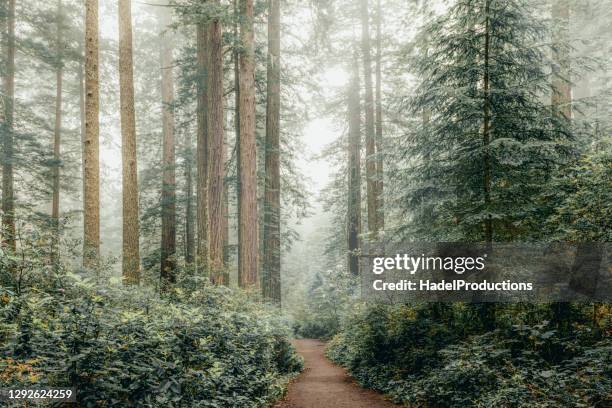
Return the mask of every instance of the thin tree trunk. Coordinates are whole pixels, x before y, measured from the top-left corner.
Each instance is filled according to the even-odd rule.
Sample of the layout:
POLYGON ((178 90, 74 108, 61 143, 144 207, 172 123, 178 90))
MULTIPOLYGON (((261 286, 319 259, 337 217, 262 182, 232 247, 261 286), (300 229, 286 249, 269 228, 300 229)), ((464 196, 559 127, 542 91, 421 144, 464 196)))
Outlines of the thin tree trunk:
POLYGON ((349 270, 352 275, 358 276, 360 272, 358 252, 359 248, 359 236, 361 233, 361 128, 361 111, 359 90, 360 86, 358 64, 358 56, 356 52, 353 63, 353 77, 348 92, 348 111, 349 133, 348 155, 349 165, 348 186, 349 190, 348 205, 347 246, 349 252, 348 259, 349 270))
POLYGON ((62 49, 62 24, 61 20, 62 6, 62 1, 59 0, 57 8, 57 27, 56 50, 57 54, 56 81, 56 98, 55 121, 53 147, 54 165, 52 171, 52 204, 51 219, 53 231, 52 258, 52 263, 56 269, 59 262, 59 251, 60 233, 59 229, 60 195, 60 152, 62 119, 62 88, 63 72, 62 49))
POLYGON ((175 270, 176 266, 176 195, 174 114, 173 45, 173 40, 170 31, 171 17, 165 6, 160 12, 160 24, 162 32, 160 36, 161 51, 160 55, 161 63, 162 119, 163 139, 162 176, 162 226, 160 272, 162 290, 166 289, 167 285, 176 282, 175 270))
POLYGON ((376 97, 375 126, 376 140, 375 147, 377 155, 376 173, 378 186, 377 191, 377 196, 378 200, 377 207, 377 229, 384 230, 385 215, 384 208, 384 172, 383 149, 383 136, 382 113, 382 31, 381 27, 382 23, 382 13, 381 0, 376 0, 376 92, 376 97))
POLYGON ((16 251, 15 228, 15 208, 14 185, 13 169, 14 139, 13 133, 15 84, 14 76, 15 72, 15 0, 8 0, 7 9, 7 29, 5 47, 6 64, 4 80, 4 91, 5 95, 4 108, 4 119, 3 128, 4 132, 2 175, 2 205, 3 217, 2 221, 3 231, 3 247, 9 248, 13 253, 16 251))
POLYGON ((551 100, 554 114, 566 119, 570 120, 572 116, 572 100, 570 70, 569 28, 570 20, 570 11, 569 0, 552 0, 552 7, 553 31, 553 61, 552 94, 551 100))
POLYGON ((206 273, 208 253, 207 255, 208 223, 208 203, 207 184, 208 148, 207 125, 207 91, 206 87, 207 79, 207 67, 208 47, 207 28, 204 22, 197 23, 197 58, 198 76, 197 99, 197 185, 197 242, 196 265, 199 276, 206 273))
POLYGON ((190 131, 186 131, 185 136, 185 175, 186 179, 185 188, 185 194, 186 198, 185 207, 185 262, 187 266, 193 265, 194 261, 195 245, 193 199, 193 167, 193 149, 190 131))
POLYGON ((98 24, 98 0, 86 0, 86 41, 85 50, 86 54, 85 67, 85 85, 86 99, 85 103, 86 119, 86 133, 85 137, 84 176, 85 191, 84 202, 84 245, 83 266, 87 268, 97 268, 99 264, 100 244, 99 181, 99 77, 98 54, 99 33, 98 24))
MULTIPOLYGON (((86 129, 86 118, 85 97, 86 99, 85 90, 85 39, 83 35, 81 47, 81 53, 79 61, 78 79, 79 83, 79 103, 80 125, 81 159, 82 193, 83 208, 84 208, 85 192, 85 151, 86 129)), ((85 253, 85 245, 83 248, 83 253, 85 253)), ((82 222, 86 222, 84 218, 82 222)))
POLYGON ((368 229, 371 238, 376 238, 378 231, 378 198, 377 194, 378 190, 376 170, 376 165, 374 107, 372 76, 371 59, 371 43, 369 29, 369 21, 368 0, 360 0, 361 12, 362 33, 361 44, 361 48, 364 67, 365 105, 366 157, 366 180, 368 223, 368 229))
MULTIPOLYGON (((236 179, 236 211, 238 223, 237 240, 237 247, 238 261, 239 263, 240 245, 241 240, 240 235, 239 220, 241 219, 240 212, 240 154, 240 75, 240 60, 239 45, 240 47, 238 22, 240 17, 239 4, 239 0, 233 0, 234 16, 234 39, 235 39, 233 52, 234 72, 234 123, 235 135, 236 179)), ((240 268, 238 264, 238 269, 240 268)))
POLYGON ((121 117, 122 150, 123 168, 123 276, 125 284, 140 284, 139 231, 139 217, 138 194, 136 139, 133 74, 132 41, 131 0, 119 0, 119 65, 120 87, 121 117))
POLYGON ((264 297, 280 304, 281 300, 281 275, 280 206, 280 117, 280 0, 269 0, 267 76, 267 103, 266 126, 265 161, 265 172, 266 176, 264 202, 263 272, 265 275, 262 288, 264 297))
POLYGON ((242 287, 259 286, 258 267, 258 229, 257 204, 256 153, 255 122, 254 35, 253 26, 253 0, 240 0, 240 36, 243 50, 240 55, 240 97, 239 101, 240 123, 240 153, 239 157, 240 167, 240 208, 239 231, 240 240, 239 261, 239 282, 242 287))
MULTIPOLYGON (((483 81, 484 93, 484 112, 483 135, 483 148, 484 154, 483 163, 484 175, 483 179, 484 185, 484 202, 486 211, 490 213, 491 200, 491 163, 489 150, 491 139, 491 117, 490 94, 490 44, 491 40, 490 13, 490 0, 486 0, 485 44, 484 57, 484 77, 483 81)), ((485 220, 484 224, 485 240, 487 244, 491 244, 493 239, 492 222, 491 215, 489 214, 485 220)))
MULTIPOLYGON (((216 284, 223 284, 223 223, 224 213, 223 209, 224 189, 224 117, 223 60, 222 25, 220 20, 216 19, 209 23, 208 32, 209 57, 207 94, 208 100, 208 137, 209 141, 208 170, 209 228, 209 264, 211 281, 216 284)), ((218 5, 220 0, 215 0, 218 5)))

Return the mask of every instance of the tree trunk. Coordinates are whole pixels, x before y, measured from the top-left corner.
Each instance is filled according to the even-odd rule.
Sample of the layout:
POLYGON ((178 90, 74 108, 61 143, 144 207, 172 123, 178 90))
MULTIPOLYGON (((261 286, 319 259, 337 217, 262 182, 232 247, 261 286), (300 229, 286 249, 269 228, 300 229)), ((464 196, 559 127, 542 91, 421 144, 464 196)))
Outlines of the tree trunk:
POLYGON ((240 0, 240 36, 242 44, 242 51, 240 55, 240 96, 239 103, 240 125, 240 150, 239 154, 240 170, 239 175, 240 179, 239 260, 239 282, 242 287, 259 286, 258 267, 258 233, 257 200, 256 157, 255 117, 254 39, 253 22, 253 0, 240 0))
POLYGON ((55 123, 53 145, 53 150, 54 162, 52 172, 52 204, 51 219, 53 231, 52 258, 52 263, 55 269, 58 267, 59 259, 59 244, 60 240, 59 221, 60 191, 60 149, 62 121, 62 88, 63 72, 62 49, 62 2, 59 0, 57 8, 57 27, 56 50, 57 54, 56 59, 56 92, 55 123))
POLYGON ((377 192, 378 203, 377 204, 377 229, 384 230, 385 215, 384 208, 384 172, 383 149, 383 136, 382 113, 382 31, 381 27, 382 23, 382 13, 381 0, 376 0, 376 91, 376 96, 375 127, 376 139, 375 148, 377 155, 376 173, 378 185, 377 192))
POLYGON ((236 174, 237 174, 235 187, 236 191, 236 211, 238 223, 237 240, 237 253, 239 259, 240 249, 240 235, 239 220, 241 219, 240 212, 240 133, 240 112, 239 108, 240 104, 240 59, 239 46, 240 48, 238 21, 240 16, 239 5, 239 0, 233 0, 234 24, 234 37, 235 39, 233 52, 234 72, 234 118, 235 140, 236 174))
POLYGON ((359 91, 360 87, 357 52, 355 54, 353 65, 353 77, 348 92, 348 112, 349 132, 348 155, 349 164, 348 197, 347 247, 349 252, 348 259, 348 264, 350 273, 355 276, 359 276, 360 270, 358 252, 360 247, 359 242, 359 236, 361 233, 361 156, 361 112, 359 91))
MULTIPOLYGON (((208 32, 209 57, 207 94, 208 100, 208 137, 209 141, 208 170, 209 228, 209 265, 211 282, 217 284, 223 284, 224 277, 223 272, 223 247, 224 241, 223 224, 224 213, 223 209, 224 189, 224 117, 223 60, 222 25, 218 18, 209 23, 208 32)), ((217 4, 220 0, 215 0, 217 4)))
MULTIPOLYGON (((491 163, 489 150, 491 139, 491 119, 490 86, 490 44, 491 40, 490 13, 490 0, 486 0, 485 44, 484 57, 484 76, 483 80, 484 96, 483 144, 483 149, 484 153, 483 162, 483 171, 484 203, 486 211, 490 212, 491 200, 491 163)), ((490 245, 493 239, 492 222, 491 215, 488 215, 484 223, 485 242, 490 245)))
POLYGON ((267 76, 267 102, 266 125, 265 162, 265 173, 266 177, 264 199, 263 270, 264 276, 262 289, 264 298, 272 300, 280 305, 281 299, 281 274, 280 265, 281 261, 280 230, 280 151, 280 0, 269 0, 267 76))
POLYGON ((171 16, 164 6, 160 12, 160 24, 162 32, 160 36, 161 54, 160 52, 161 66, 162 115, 163 144, 162 172, 162 226, 160 272, 162 290, 176 281, 175 271, 176 265, 176 195, 174 114, 173 45, 173 40, 170 32, 171 16))
POLYGON ((364 67, 365 102, 366 158, 366 179, 368 223, 368 229, 371 238, 376 238, 378 231, 378 198, 377 194, 378 190, 376 166, 374 107, 372 76, 371 59, 371 43, 369 29, 369 21, 368 0, 360 0, 361 12, 362 33, 361 44, 361 48, 364 67))
POLYGON ((185 131, 185 176, 186 178, 185 189, 185 260, 186 266, 193 265, 194 261, 195 247, 195 243, 193 207, 193 170, 192 166, 193 162, 193 149, 190 131, 185 131))
POLYGON ((7 30, 5 46, 6 48, 5 52, 6 62, 5 75, 3 79, 5 96, 4 107, 4 118, 3 128, 4 132, 2 175, 2 202, 3 220, 2 218, 3 247, 10 249, 13 253, 16 251, 15 228, 15 208, 14 185, 13 169, 14 139, 13 133, 15 84, 14 76, 15 72, 15 0, 8 0, 7 9, 7 30))
POLYGON ((123 168, 123 278, 125 284, 140 284, 139 231, 139 217, 138 194, 137 167, 136 140, 134 96, 132 48, 131 0, 119 0, 119 65, 120 87, 121 117, 122 150, 123 168))
POLYGON ((197 60, 198 74, 197 97, 197 185, 197 240, 196 267, 199 275, 202 276, 207 271, 208 227, 208 195, 207 184, 208 148, 207 125, 207 91, 206 87, 207 79, 207 68, 208 44, 207 27, 204 22, 198 22, 197 27, 197 60))
POLYGON ((569 31, 570 17, 570 11, 569 0, 552 0, 552 7, 553 31, 553 58, 552 95, 551 100, 554 114, 569 121, 572 116, 572 96, 571 92, 570 63, 569 31))
POLYGON ((99 264, 100 244, 99 181, 99 77, 98 54, 99 33, 98 26, 98 0, 86 0, 86 5, 85 86, 86 98, 85 102, 86 122, 86 130, 84 152, 84 183, 85 187, 84 204, 84 245, 83 266, 87 268, 97 268, 99 264))

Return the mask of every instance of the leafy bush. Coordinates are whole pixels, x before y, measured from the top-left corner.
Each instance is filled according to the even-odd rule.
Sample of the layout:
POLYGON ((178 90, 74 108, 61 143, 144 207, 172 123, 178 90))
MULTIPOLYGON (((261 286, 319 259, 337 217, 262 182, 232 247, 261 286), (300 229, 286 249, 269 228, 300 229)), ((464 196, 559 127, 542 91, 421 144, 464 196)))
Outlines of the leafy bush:
MULTIPOLYGON (((469 315, 466 305, 448 305, 431 304, 419 306, 365 306, 347 322, 344 332, 336 336, 328 347, 327 354, 334 361, 344 366, 362 385, 388 394, 396 401, 414 407, 602 407, 612 403, 612 344, 609 327, 604 331, 577 324, 571 333, 560 332, 554 324, 541 319, 538 324, 512 324, 512 320, 519 320, 518 306, 498 306, 501 324, 497 330, 486 332, 468 326, 469 320, 458 320, 460 316, 469 315), (436 307, 447 308, 443 312, 435 311, 436 307)), ((544 315, 547 307, 533 307, 544 315)))
POLYGON ((0 361, 0 377, 5 387, 75 386, 81 406, 88 407, 256 407, 282 395, 287 378, 301 369, 302 364, 287 339, 288 330, 276 312, 250 300, 242 293, 223 288, 204 286, 187 293, 177 289, 169 300, 143 289, 118 286, 95 287, 75 278, 74 282, 54 292, 44 293, 34 290, 15 296, 11 291, 0 287, 0 345, 4 357, 0 361))

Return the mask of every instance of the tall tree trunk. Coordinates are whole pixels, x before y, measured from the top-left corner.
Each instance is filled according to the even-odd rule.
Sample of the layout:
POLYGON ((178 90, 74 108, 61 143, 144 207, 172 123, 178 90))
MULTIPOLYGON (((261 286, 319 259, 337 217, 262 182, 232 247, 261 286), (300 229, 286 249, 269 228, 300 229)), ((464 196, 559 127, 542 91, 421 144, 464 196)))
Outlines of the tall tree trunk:
POLYGON ((119 63, 122 143, 123 179, 123 275, 125 284, 140 284, 139 230, 139 217, 138 194, 136 139, 133 74, 132 41, 131 6, 131 0, 119 0, 119 63))
MULTIPOLYGON (((486 18, 485 24, 484 75, 483 81, 484 99, 483 140, 483 149, 484 153, 483 162, 483 171, 484 203, 487 212, 491 212, 491 163, 489 150, 491 139, 491 113, 490 90, 490 44, 491 40, 490 11, 490 0, 486 0, 485 18, 486 18)), ((492 219, 490 213, 484 221, 485 242, 490 245, 493 240, 492 219)))
POLYGON ((208 40, 207 25, 203 22, 197 23, 197 64, 198 74, 197 97, 197 157, 196 161, 197 169, 197 241, 196 264, 197 270, 199 275, 203 275, 207 271, 208 250, 208 192, 207 188, 208 152, 207 121, 207 74, 208 40))
POLYGON ((60 185, 60 149, 62 121, 62 88, 63 72, 62 49, 62 1, 58 0, 57 13, 56 64, 56 94, 55 123, 53 145, 53 149, 54 163, 52 171, 52 202, 51 219, 53 231, 52 258, 52 263, 57 269, 59 261, 59 251, 60 233, 59 229, 60 185))
POLYGON ((240 153, 239 157, 240 167, 240 182, 239 257, 239 282, 242 287, 259 286, 258 267, 258 233, 257 200, 256 157, 255 115, 255 88, 254 67, 255 61, 254 48, 253 13, 253 0, 240 0, 240 36, 242 44, 242 51, 240 55, 240 98, 239 102, 240 124, 240 153))
POLYGON ((349 270, 352 275, 359 276, 360 270, 358 253, 359 247, 359 236, 361 233, 361 128, 361 116, 360 97, 359 92, 360 86, 358 64, 358 56, 356 52, 353 63, 353 77, 348 92, 348 106, 349 140, 348 149, 349 171, 348 190, 349 188, 348 200, 347 247, 349 252, 348 259, 349 270))
POLYGON ((98 0, 86 0, 86 4, 85 85, 86 98, 85 102, 86 122, 86 130, 84 152, 84 186, 84 243, 83 266, 87 268, 97 268, 99 264, 100 244, 99 181, 99 86, 98 45, 99 41, 98 0))
POLYGON ((378 184, 377 193, 378 202, 377 205, 377 226, 379 230, 384 230, 385 217, 384 206, 384 172, 383 149, 383 135, 382 112, 382 31, 381 27, 382 23, 382 13, 381 0, 376 0, 376 86, 376 92, 375 101, 376 99, 375 123, 377 162, 376 172, 378 184))
POLYGON ((569 31, 570 17, 570 11, 569 0, 552 0, 552 7, 553 31, 553 65, 552 88, 552 96, 551 100, 554 114, 565 119, 570 120, 572 116, 572 96, 571 92, 570 63, 569 31))
POLYGON ((374 105, 372 75, 371 60, 371 42, 369 28, 369 19, 368 0, 360 0, 362 30, 361 45, 362 56, 364 67, 365 103, 366 159, 366 180, 368 223, 368 229, 371 238, 376 238, 378 231, 378 187, 376 169, 375 130, 374 105))
MULTIPOLYGON (((85 100, 86 96, 85 87, 85 39, 83 34, 81 46, 81 53, 79 61, 79 69, 77 74, 79 83, 79 103, 80 125, 81 159, 82 194, 83 206, 84 209, 85 191, 85 157, 86 123, 86 113, 85 100)), ((85 254, 85 245, 83 248, 85 254)), ((85 222, 84 217, 82 222, 85 222)))
POLYGON ((264 200, 263 269, 264 276, 262 289, 264 298, 272 300, 280 305, 281 299, 281 268, 280 221, 280 142, 280 0, 268 0, 269 9, 268 32, 267 81, 266 139, 265 146, 265 174, 266 178, 264 200))
MULTIPOLYGON (((222 26, 220 19, 215 19, 209 23, 208 32, 209 55, 207 96, 208 100, 208 137, 209 141, 208 170, 209 228, 209 263, 211 282, 218 284, 223 284, 224 277, 223 272, 223 223, 224 213, 223 209, 224 189, 224 117, 223 61, 222 26)), ((214 0, 218 4, 220 0, 214 0)))
POLYGON ((162 290, 176 281, 175 271, 176 265, 176 195, 174 114, 173 45, 172 35, 169 31, 172 20, 169 12, 164 6, 159 14, 161 30, 160 40, 161 50, 160 54, 161 64, 162 118, 163 142, 162 173, 162 226, 160 272, 162 290))
MULTIPOLYGON (((234 125, 235 135, 236 179, 236 211, 238 223, 237 240, 237 247, 238 261, 239 263, 240 245, 241 241, 239 223, 241 218, 240 213, 240 132, 240 54, 239 52, 240 46, 238 21, 240 20, 239 0, 233 0, 234 24, 233 30, 234 38, 233 60, 234 64, 234 125)), ((238 264, 238 269, 240 268, 238 264)))
POLYGON ((193 265, 194 261, 195 247, 194 214, 193 207, 193 150, 191 136, 191 132, 187 131, 185 133, 185 178, 186 176, 185 190, 185 262, 187 266, 193 265))
POLYGON ((16 251, 15 226, 15 205, 13 172, 14 136, 13 137, 15 82, 14 78, 15 72, 15 0, 8 0, 7 5, 7 26, 5 46, 6 67, 3 81, 5 97, 4 106, 4 116, 3 131, 4 135, 2 169, 2 204, 3 218, 2 220, 3 246, 9 248, 13 253, 16 251))

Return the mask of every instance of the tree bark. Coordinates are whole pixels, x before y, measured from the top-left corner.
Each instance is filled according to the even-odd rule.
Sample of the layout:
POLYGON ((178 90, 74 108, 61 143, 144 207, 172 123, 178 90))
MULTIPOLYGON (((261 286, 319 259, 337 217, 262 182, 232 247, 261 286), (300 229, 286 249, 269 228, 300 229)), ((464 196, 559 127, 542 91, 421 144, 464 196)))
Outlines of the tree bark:
POLYGON ((62 48, 62 1, 59 0, 57 8, 57 21, 56 54, 56 94, 55 121, 53 145, 53 152, 54 162, 52 172, 52 202, 51 219, 53 231, 52 258, 52 263, 56 269, 59 262, 59 251, 60 233, 59 229, 60 195, 60 152, 62 119, 62 89, 63 71, 62 48))
POLYGON ((84 183, 85 187, 84 204, 84 244, 83 267, 88 268, 97 268, 99 264, 100 244, 99 181, 99 77, 98 54, 99 34, 98 23, 98 0, 86 0, 86 4, 85 85, 86 98, 85 102, 86 128, 84 152, 84 183))
POLYGON ((240 180, 239 259, 239 282, 242 287, 259 286, 258 267, 258 233, 257 200, 256 157, 255 117, 254 42, 253 19, 253 0, 240 0, 240 36, 242 44, 242 51, 240 55, 240 97, 239 102, 240 124, 240 150, 239 154, 240 170, 239 174, 240 180))
POLYGON ((357 52, 355 54, 353 65, 353 75, 351 83, 348 90, 348 108, 349 136, 348 151, 349 168, 348 181, 348 204, 347 247, 349 252, 348 259, 348 265, 350 273, 355 276, 359 276, 360 270, 358 252, 360 247, 359 242, 359 236, 361 233, 361 156, 361 116, 360 97, 359 93, 360 87, 357 52))
POLYGON ((569 0, 552 0, 552 7, 553 31, 553 47, 552 94, 551 101, 553 109, 553 113, 559 117, 570 121, 572 114, 572 100, 570 70, 570 58, 569 35, 570 11, 569 0))
MULTIPOLYGON (((483 171, 484 203, 486 211, 490 212, 491 200, 491 163, 489 150, 491 139, 491 119, 490 86, 490 44, 491 40, 490 13, 490 0, 486 0, 485 18, 486 18, 485 26, 484 75, 483 81, 484 97, 483 142, 483 149, 484 153, 483 162, 483 171)), ((493 232, 491 215, 489 214, 484 222, 485 242, 490 245, 493 240, 493 232)))
POLYGON ((198 75, 197 96, 197 158, 196 162, 197 170, 197 236, 196 267, 199 275, 201 276, 205 274, 207 270, 208 248, 208 194, 207 186, 208 154, 207 119, 207 74, 208 38, 207 27, 204 22, 197 23, 197 59, 198 75))
POLYGON ((383 135, 382 112, 382 31, 381 27, 382 23, 382 13, 381 0, 376 0, 376 81, 375 90, 376 94, 375 127, 376 139, 375 148, 377 155, 376 165, 377 185, 377 229, 384 230, 385 215, 384 206, 384 172, 383 149, 383 135))
POLYGON ((131 6, 131 0, 119 0, 119 63, 122 143, 123 179, 123 259, 122 265, 124 284, 140 284, 139 231, 139 217, 138 194, 136 139, 133 74, 132 41, 131 6))
POLYGON ((3 130, 4 135, 2 169, 2 204, 3 220, 2 218, 3 247, 7 248, 14 253, 16 251, 15 226, 15 208, 14 185, 13 166, 14 142, 13 129, 14 123, 15 67, 15 0, 8 0, 7 5, 7 15, 5 48, 6 66, 3 81, 5 97, 4 104, 4 117, 3 130))
POLYGON ((193 265, 194 261, 195 247, 195 233, 194 222, 193 199, 193 150, 191 136, 191 132, 187 131, 185 133, 185 176, 186 178, 185 189, 185 260, 186 266, 193 265))
POLYGON ((378 231, 378 198, 377 194, 378 190, 376 168, 375 134, 373 90, 371 60, 371 43, 369 29, 369 21, 368 0, 361 0, 360 3, 362 29, 361 44, 362 57, 364 66, 365 105, 366 157, 366 180, 368 224, 368 229, 371 238, 376 238, 378 231))
MULTIPOLYGON (((211 282, 215 284, 224 284, 223 265, 223 251, 224 237, 223 228, 224 208, 223 204, 224 200, 224 117, 223 60, 222 25, 218 18, 209 23, 208 31, 209 57, 207 97, 208 101, 208 137, 209 141, 208 172, 209 224, 209 265, 211 282)), ((218 4, 220 0, 214 0, 218 4)))
POLYGON ((267 102, 266 125, 265 160, 265 173, 266 177, 264 199, 263 270, 264 276, 262 289, 264 298, 268 299, 280 304, 281 300, 281 258, 280 225, 280 146, 280 0, 269 0, 267 75, 267 102))
POLYGON ((175 159, 174 110, 173 47, 173 38, 169 31, 172 21, 170 13, 164 6, 160 12, 160 25, 162 31, 160 37, 161 53, 160 51, 161 67, 162 119, 163 140, 162 175, 162 226, 160 272, 162 291, 168 285, 176 282, 175 270, 176 266, 176 194, 175 159))

